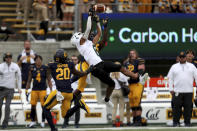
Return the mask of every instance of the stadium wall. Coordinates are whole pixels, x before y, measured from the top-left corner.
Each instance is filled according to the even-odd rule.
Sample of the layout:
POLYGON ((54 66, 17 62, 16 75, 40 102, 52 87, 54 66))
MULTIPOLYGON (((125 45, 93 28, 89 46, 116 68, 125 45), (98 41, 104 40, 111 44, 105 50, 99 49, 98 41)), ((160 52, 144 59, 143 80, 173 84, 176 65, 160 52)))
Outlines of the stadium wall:
MULTIPOLYGON (((73 54, 79 55, 78 54, 77 50, 73 47, 72 46, 69 42, 70 41, 65 41, 63 42, 31 42, 32 44, 32 48, 36 53, 41 55, 43 58, 43 63, 46 64, 50 61, 53 60, 53 56, 55 52, 58 48, 64 48, 67 52, 70 58, 73 54)), ((11 52, 13 55, 13 61, 16 62, 18 56, 24 48, 23 46, 24 42, 22 41, 18 42, 0 42, 0 54, 2 57, 4 53, 7 52, 11 52)), ((0 59, 0 62, 2 62, 2 59, 0 59)))

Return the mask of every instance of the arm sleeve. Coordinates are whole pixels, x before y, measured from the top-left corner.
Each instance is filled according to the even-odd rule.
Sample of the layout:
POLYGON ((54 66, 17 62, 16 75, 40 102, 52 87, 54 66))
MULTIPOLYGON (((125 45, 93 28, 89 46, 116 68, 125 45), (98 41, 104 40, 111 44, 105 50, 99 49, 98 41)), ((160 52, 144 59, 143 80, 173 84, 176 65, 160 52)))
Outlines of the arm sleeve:
POLYGON ((71 78, 71 83, 74 83, 75 81, 79 80, 80 77, 75 75, 71 78))
POLYGON ((89 34, 91 30, 92 25, 91 16, 88 16, 87 25, 86 26, 86 30, 83 36, 84 39, 88 39, 89 35, 89 34))
POLYGON ((140 65, 145 64, 145 60, 142 58, 138 58, 139 64, 140 65))
POLYGON ((169 91, 173 91, 174 80, 173 73, 173 66, 172 66, 169 71, 167 76, 169 84, 169 91))

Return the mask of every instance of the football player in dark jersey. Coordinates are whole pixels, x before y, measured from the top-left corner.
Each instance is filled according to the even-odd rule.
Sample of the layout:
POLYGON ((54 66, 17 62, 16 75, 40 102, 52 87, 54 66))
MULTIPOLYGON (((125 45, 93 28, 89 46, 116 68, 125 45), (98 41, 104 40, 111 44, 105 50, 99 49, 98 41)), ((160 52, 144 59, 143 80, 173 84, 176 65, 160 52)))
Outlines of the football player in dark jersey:
POLYGON ((192 50, 187 50, 186 52, 186 56, 187 62, 189 62, 195 65, 196 68, 197 66, 197 61, 193 59, 195 58, 195 52, 192 50))
MULTIPOLYGON (((70 112, 68 111, 70 108, 73 97, 75 97, 72 92, 71 83, 70 79, 72 74, 80 76, 80 77, 88 74, 91 70, 91 68, 88 69, 84 72, 77 71, 74 66, 74 63, 69 60, 66 53, 63 49, 58 49, 60 50, 57 50, 55 55, 54 58, 54 62, 48 64, 48 68, 49 72, 54 80, 56 85, 56 90, 51 92, 47 98, 44 104, 44 112, 49 125, 51 129, 51 131, 57 131, 53 123, 52 118, 50 111, 51 107, 52 108, 61 101, 62 102, 61 109, 62 117, 70 117, 70 112)), ((80 99, 78 105, 75 105, 76 108, 82 107, 87 113, 89 113, 89 109, 88 107, 82 99, 80 99)))
MULTIPOLYGON (((47 74, 47 66, 43 65, 42 64, 42 56, 38 55, 36 55, 35 59, 34 57, 35 64, 30 66, 28 78, 26 87, 26 91, 30 88, 31 82, 33 78, 33 85, 31 93, 31 115, 30 113, 31 121, 32 121, 29 126, 30 127, 32 127, 36 125, 36 106, 38 101, 40 101, 42 108, 44 104, 44 99, 46 95, 46 90, 47 86, 46 79, 48 82, 48 86, 52 89, 51 77, 50 76, 48 72, 47 74)), ((45 117, 43 111, 42 113, 42 120, 41 127, 42 127, 46 126, 44 125, 45 117)))
MULTIPOLYGON (((197 69, 197 61, 193 59, 196 57, 195 56, 195 52, 192 50, 187 50, 186 53, 186 61, 190 63, 194 64, 194 65, 197 69)), ((194 92, 193 94, 193 99, 192 100, 197 107, 197 95, 194 97, 194 92)), ((196 94, 197 94, 197 90, 196 89, 196 94)), ((192 106, 193 106, 193 105, 192 104, 192 106)))
MULTIPOLYGON (((141 101, 143 93, 144 88, 142 84, 141 85, 139 77, 138 79, 137 79, 130 78, 128 81, 130 90, 129 96, 128 94, 130 106, 132 110, 133 116, 133 124, 134 126, 138 126, 145 125, 146 123, 146 121, 143 117, 143 120, 141 116, 142 112, 141 101)), ((134 49, 132 49, 131 51, 130 49, 128 61, 125 62, 125 67, 130 71, 136 73, 140 73, 138 74, 143 75, 145 71, 145 63, 144 59, 138 57, 138 54, 136 50, 134 49)))

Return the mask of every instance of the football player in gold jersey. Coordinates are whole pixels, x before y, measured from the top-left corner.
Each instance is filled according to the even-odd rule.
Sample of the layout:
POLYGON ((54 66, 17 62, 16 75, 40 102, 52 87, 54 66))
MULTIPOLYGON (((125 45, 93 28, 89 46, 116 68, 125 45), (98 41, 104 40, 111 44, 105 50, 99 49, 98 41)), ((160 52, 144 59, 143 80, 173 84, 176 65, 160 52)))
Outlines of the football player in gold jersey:
MULTIPOLYGON (((144 118, 142 119, 141 115, 142 113, 141 101, 143 93, 144 87, 140 82, 140 80, 139 78, 137 79, 130 78, 128 81, 130 90, 129 96, 128 94, 130 106, 132 110, 133 118, 133 125, 136 126, 141 126, 146 124, 146 122, 144 118)), ((136 73, 140 73, 138 74, 143 75, 145 71, 145 63, 144 59, 138 57, 138 54, 136 50, 135 49, 131 49, 129 53, 129 57, 127 61, 126 63, 125 61, 125 67, 130 71, 136 73)))

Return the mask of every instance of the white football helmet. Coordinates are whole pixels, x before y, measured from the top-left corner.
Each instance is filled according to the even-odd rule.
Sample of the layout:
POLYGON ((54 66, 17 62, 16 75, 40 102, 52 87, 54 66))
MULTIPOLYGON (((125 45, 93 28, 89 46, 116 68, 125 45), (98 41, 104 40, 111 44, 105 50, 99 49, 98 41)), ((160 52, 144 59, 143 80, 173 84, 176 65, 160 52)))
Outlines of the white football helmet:
POLYGON ((83 33, 79 32, 77 32, 72 35, 74 36, 72 36, 70 41, 73 46, 76 46, 79 42, 81 38, 83 35, 83 33))

